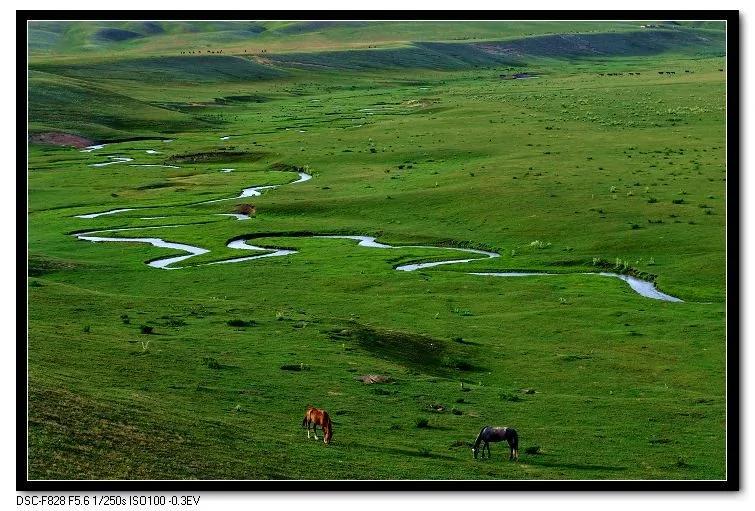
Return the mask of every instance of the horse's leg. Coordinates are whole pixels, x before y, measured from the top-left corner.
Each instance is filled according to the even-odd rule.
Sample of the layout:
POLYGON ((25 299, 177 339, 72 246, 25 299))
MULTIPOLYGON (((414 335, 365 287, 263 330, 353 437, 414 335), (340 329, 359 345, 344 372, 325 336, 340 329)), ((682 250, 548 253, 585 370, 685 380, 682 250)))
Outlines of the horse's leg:
POLYGON ((308 419, 306 424, 308 439, 310 439, 310 422, 308 419))
POLYGON ((314 435, 315 440, 318 440, 317 431, 317 422, 313 423, 313 427, 314 435))

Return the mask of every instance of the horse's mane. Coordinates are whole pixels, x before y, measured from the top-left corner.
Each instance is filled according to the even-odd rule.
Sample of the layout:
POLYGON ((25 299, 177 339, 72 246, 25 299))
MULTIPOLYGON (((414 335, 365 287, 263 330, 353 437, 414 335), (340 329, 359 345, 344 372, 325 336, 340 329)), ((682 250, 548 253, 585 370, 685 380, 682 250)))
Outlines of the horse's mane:
POLYGON ((491 426, 487 426, 487 425, 482 427, 477 437, 475 442, 474 447, 477 448, 481 442, 483 431, 484 433, 484 430, 491 426))

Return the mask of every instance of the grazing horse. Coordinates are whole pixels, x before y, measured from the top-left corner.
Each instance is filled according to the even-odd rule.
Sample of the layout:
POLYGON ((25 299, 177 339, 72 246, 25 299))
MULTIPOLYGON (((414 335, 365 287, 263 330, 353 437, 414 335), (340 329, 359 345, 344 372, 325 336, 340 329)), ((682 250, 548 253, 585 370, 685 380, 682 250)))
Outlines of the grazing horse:
POLYGON ((325 444, 329 444, 332 437, 332 425, 331 420, 327 411, 321 410, 309 405, 308 406, 301 426, 307 428, 308 440, 310 437, 310 425, 314 432, 315 440, 318 440, 316 429, 318 425, 320 426, 323 431, 323 439, 325 444))
POLYGON ((518 439, 518 435, 515 429, 506 427, 497 427, 485 426, 480 431, 476 439, 472 452, 475 459, 477 459, 480 448, 482 442, 482 453, 481 458, 484 458, 485 451, 486 447, 488 452, 488 457, 490 457, 490 450, 489 443, 494 442, 507 441, 510 448, 510 455, 509 460, 518 460, 519 456, 518 439))

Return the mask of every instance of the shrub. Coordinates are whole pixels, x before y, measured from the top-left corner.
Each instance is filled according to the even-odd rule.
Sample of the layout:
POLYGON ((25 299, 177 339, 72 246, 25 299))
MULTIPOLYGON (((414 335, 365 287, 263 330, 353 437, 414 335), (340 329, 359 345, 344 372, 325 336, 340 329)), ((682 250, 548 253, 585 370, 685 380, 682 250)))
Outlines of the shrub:
POLYGON ((674 204, 684 204, 685 202, 683 198, 679 198, 681 199, 673 199, 672 202, 674 204))
POLYGON ((145 325, 141 325, 140 328, 140 333, 144 334, 146 335, 151 334, 154 332, 154 328, 151 326, 145 325))
POLYGON ((294 371, 310 370, 308 369, 310 368, 302 363, 298 364, 285 364, 280 367, 281 370, 294 371))
POLYGON ((120 317, 121 321, 122 319, 123 324, 130 324, 130 319, 128 315, 126 314, 122 314, 120 317))
POLYGON ((657 203, 658 201, 658 199, 654 197, 650 197, 647 201, 647 203, 652 204, 657 203))
POLYGON ((257 325, 257 323, 253 320, 246 321, 241 319, 233 319, 227 321, 228 326, 235 327, 252 327, 257 325))
POLYGON ((85 325, 83 328, 83 332, 85 333, 89 333, 91 330, 91 325, 85 325))
POLYGON ((203 361, 204 365, 211 369, 220 369, 223 367, 222 366, 215 358, 211 357, 204 357, 203 361))
POLYGON ((416 422, 416 427, 421 429, 425 428, 429 428, 429 419, 425 418, 418 418, 416 422))
POLYGON ((452 414, 455 415, 463 415, 463 412, 460 410, 456 408, 453 408, 452 410, 452 414))
POLYGON ((519 402, 523 401, 523 398, 516 394, 512 393, 503 393, 499 396, 502 400, 506 401, 515 402, 519 402))

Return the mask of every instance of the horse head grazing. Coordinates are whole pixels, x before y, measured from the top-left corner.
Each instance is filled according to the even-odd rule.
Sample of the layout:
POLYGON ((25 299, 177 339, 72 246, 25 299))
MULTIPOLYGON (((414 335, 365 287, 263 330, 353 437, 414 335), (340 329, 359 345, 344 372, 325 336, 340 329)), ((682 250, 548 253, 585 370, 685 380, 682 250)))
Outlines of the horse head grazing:
POLYGON ((484 426, 480 431, 476 439, 473 448, 472 446, 472 451, 474 459, 477 459, 479 450, 480 443, 483 441, 483 434, 486 429, 490 427, 488 426, 484 426))
POLYGON ((323 412, 323 419, 324 443, 329 444, 332 438, 332 423, 329 416, 327 412, 323 412))

